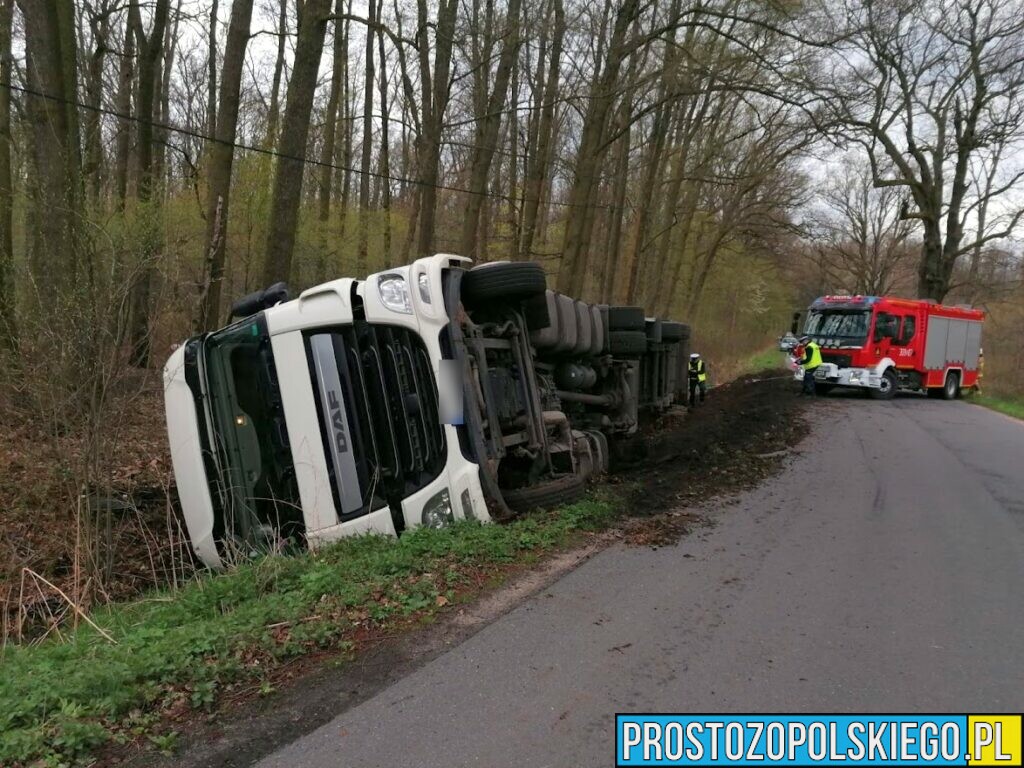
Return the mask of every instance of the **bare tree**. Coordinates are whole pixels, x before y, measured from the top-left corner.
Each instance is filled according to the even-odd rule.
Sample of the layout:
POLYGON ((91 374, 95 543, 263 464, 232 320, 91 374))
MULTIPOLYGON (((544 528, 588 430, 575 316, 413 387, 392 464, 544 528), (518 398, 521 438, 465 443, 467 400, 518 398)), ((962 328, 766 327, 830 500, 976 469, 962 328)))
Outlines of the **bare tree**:
POLYGON ((824 54, 819 80, 813 86, 820 98, 817 114, 820 125, 861 146, 872 164, 874 185, 906 189, 910 201, 902 216, 919 223, 922 230, 922 249, 918 273, 918 294, 941 301, 951 288, 954 270, 961 258, 979 246, 1011 234, 1024 213, 1019 207, 999 230, 975 236, 968 226, 972 195, 983 194, 990 200, 1001 199, 1024 178, 1024 170, 1016 170, 984 192, 970 187, 969 168, 980 152, 1017 142, 1024 133, 1024 17, 1017 6, 994 0, 917 0, 896 4, 848 0, 824 11, 840 41, 824 54))
POLYGON ((10 341, 14 335, 14 296, 13 273, 14 254, 13 237, 13 183, 11 157, 11 105, 12 29, 14 0, 0 0, 0 336, 10 341))
POLYGON ((821 196, 825 209, 812 223, 822 266, 827 268, 833 282, 831 289, 867 295, 883 295, 891 292, 914 257, 911 242, 912 224, 899 214, 905 203, 904 191, 894 187, 875 188, 871 168, 865 163, 851 159, 825 187, 821 196))
POLYGON ((298 216, 311 112, 328 19, 331 11, 330 0, 306 0, 300 11, 295 56, 278 147, 279 156, 274 181, 272 206, 264 257, 263 278, 265 285, 290 278, 298 216))
POLYGON ((201 303, 199 325, 202 330, 211 330, 218 324, 224 273, 231 179, 238 118, 242 72, 250 31, 253 0, 233 0, 223 64, 219 106, 216 119, 215 138, 209 152, 209 187, 206 212, 207 224, 206 259, 207 271, 201 303))

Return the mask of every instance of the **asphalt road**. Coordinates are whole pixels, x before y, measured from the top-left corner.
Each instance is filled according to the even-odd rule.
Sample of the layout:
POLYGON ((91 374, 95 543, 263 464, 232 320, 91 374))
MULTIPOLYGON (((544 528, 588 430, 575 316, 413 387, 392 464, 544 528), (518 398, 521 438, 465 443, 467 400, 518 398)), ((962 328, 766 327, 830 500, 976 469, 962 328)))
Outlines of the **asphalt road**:
POLYGON ((783 474, 712 513, 716 522, 669 548, 609 548, 450 651, 332 721, 264 759, 260 766, 417 766, 604 766, 613 764, 613 714, 618 711, 790 712, 1023 711, 1024 695, 1024 424, 968 404, 906 398, 887 403, 833 398, 815 410, 817 425, 783 474))

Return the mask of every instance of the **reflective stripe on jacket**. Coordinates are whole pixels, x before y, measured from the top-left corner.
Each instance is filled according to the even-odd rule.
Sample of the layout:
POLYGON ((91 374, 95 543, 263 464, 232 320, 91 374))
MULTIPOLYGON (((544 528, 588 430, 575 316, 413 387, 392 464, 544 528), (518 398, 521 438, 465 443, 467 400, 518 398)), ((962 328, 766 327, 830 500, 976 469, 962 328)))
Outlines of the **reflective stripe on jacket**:
POLYGON ((803 358, 801 362, 805 371, 810 371, 815 369, 823 363, 819 345, 811 340, 805 345, 803 358))
POLYGON ((701 383, 706 382, 707 376, 705 363, 703 359, 699 358, 698 359, 689 361, 689 379, 697 381, 701 383))

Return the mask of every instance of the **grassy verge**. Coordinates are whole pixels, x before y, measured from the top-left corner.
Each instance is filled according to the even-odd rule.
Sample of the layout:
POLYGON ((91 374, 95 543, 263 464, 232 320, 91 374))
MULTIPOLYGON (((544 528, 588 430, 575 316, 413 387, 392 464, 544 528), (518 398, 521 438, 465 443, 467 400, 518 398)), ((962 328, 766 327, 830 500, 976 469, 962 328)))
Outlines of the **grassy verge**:
POLYGON ((1020 398, 1000 397, 995 397, 987 395, 978 395, 972 397, 970 401, 977 404, 1019 419, 1024 420, 1024 399, 1020 398))
POLYGON ((224 574, 206 576, 174 593, 154 594, 139 602, 112 606, 91 617, 110 639, 85 625, 72 637, 52 639, 34 647, 7 648, 0 665, 0 765, 55 764, 83 761, 108 741, 147 738, 164 751, 172 748, 175 735, 167 721, 183 718, 189 710, 212 710, 224 693, 244 687, 265 693, 272 689, 268 674, 286 660, 320 649, 357 650, 360 638, 429 616, 453 602, 471 597, 512 566, 569 545, 588 532, 606 527, 615 516, 616 502, 612 497, 596 497, 555 512, 531 516, 506 525, 459 524, 444 530, 418 529, 395 541, 373 536, 344 540, 311 555, 263 558, 224 574))

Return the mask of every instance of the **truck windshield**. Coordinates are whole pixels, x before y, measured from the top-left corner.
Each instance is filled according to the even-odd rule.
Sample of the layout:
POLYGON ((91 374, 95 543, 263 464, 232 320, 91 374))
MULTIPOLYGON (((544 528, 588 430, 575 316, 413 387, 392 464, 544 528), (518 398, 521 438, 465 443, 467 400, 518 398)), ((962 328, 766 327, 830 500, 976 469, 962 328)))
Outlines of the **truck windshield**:
POLYGON ((264 316, 260 314, 210 335, 204 342, 204 357, 215 458, 218 470, 219 505, 224 517, 223 528, 226 538, 236 538, 250 545, 276 545, 280 540, 297 537, 303 531, 303 520, 272 350, 264 316))
POLYGON ((810 311, 805 328, 805 334, 820 340, 835 340, 847 343, 862 343, 866 341, 870 322, 870 311, 857 310, 810 311))

